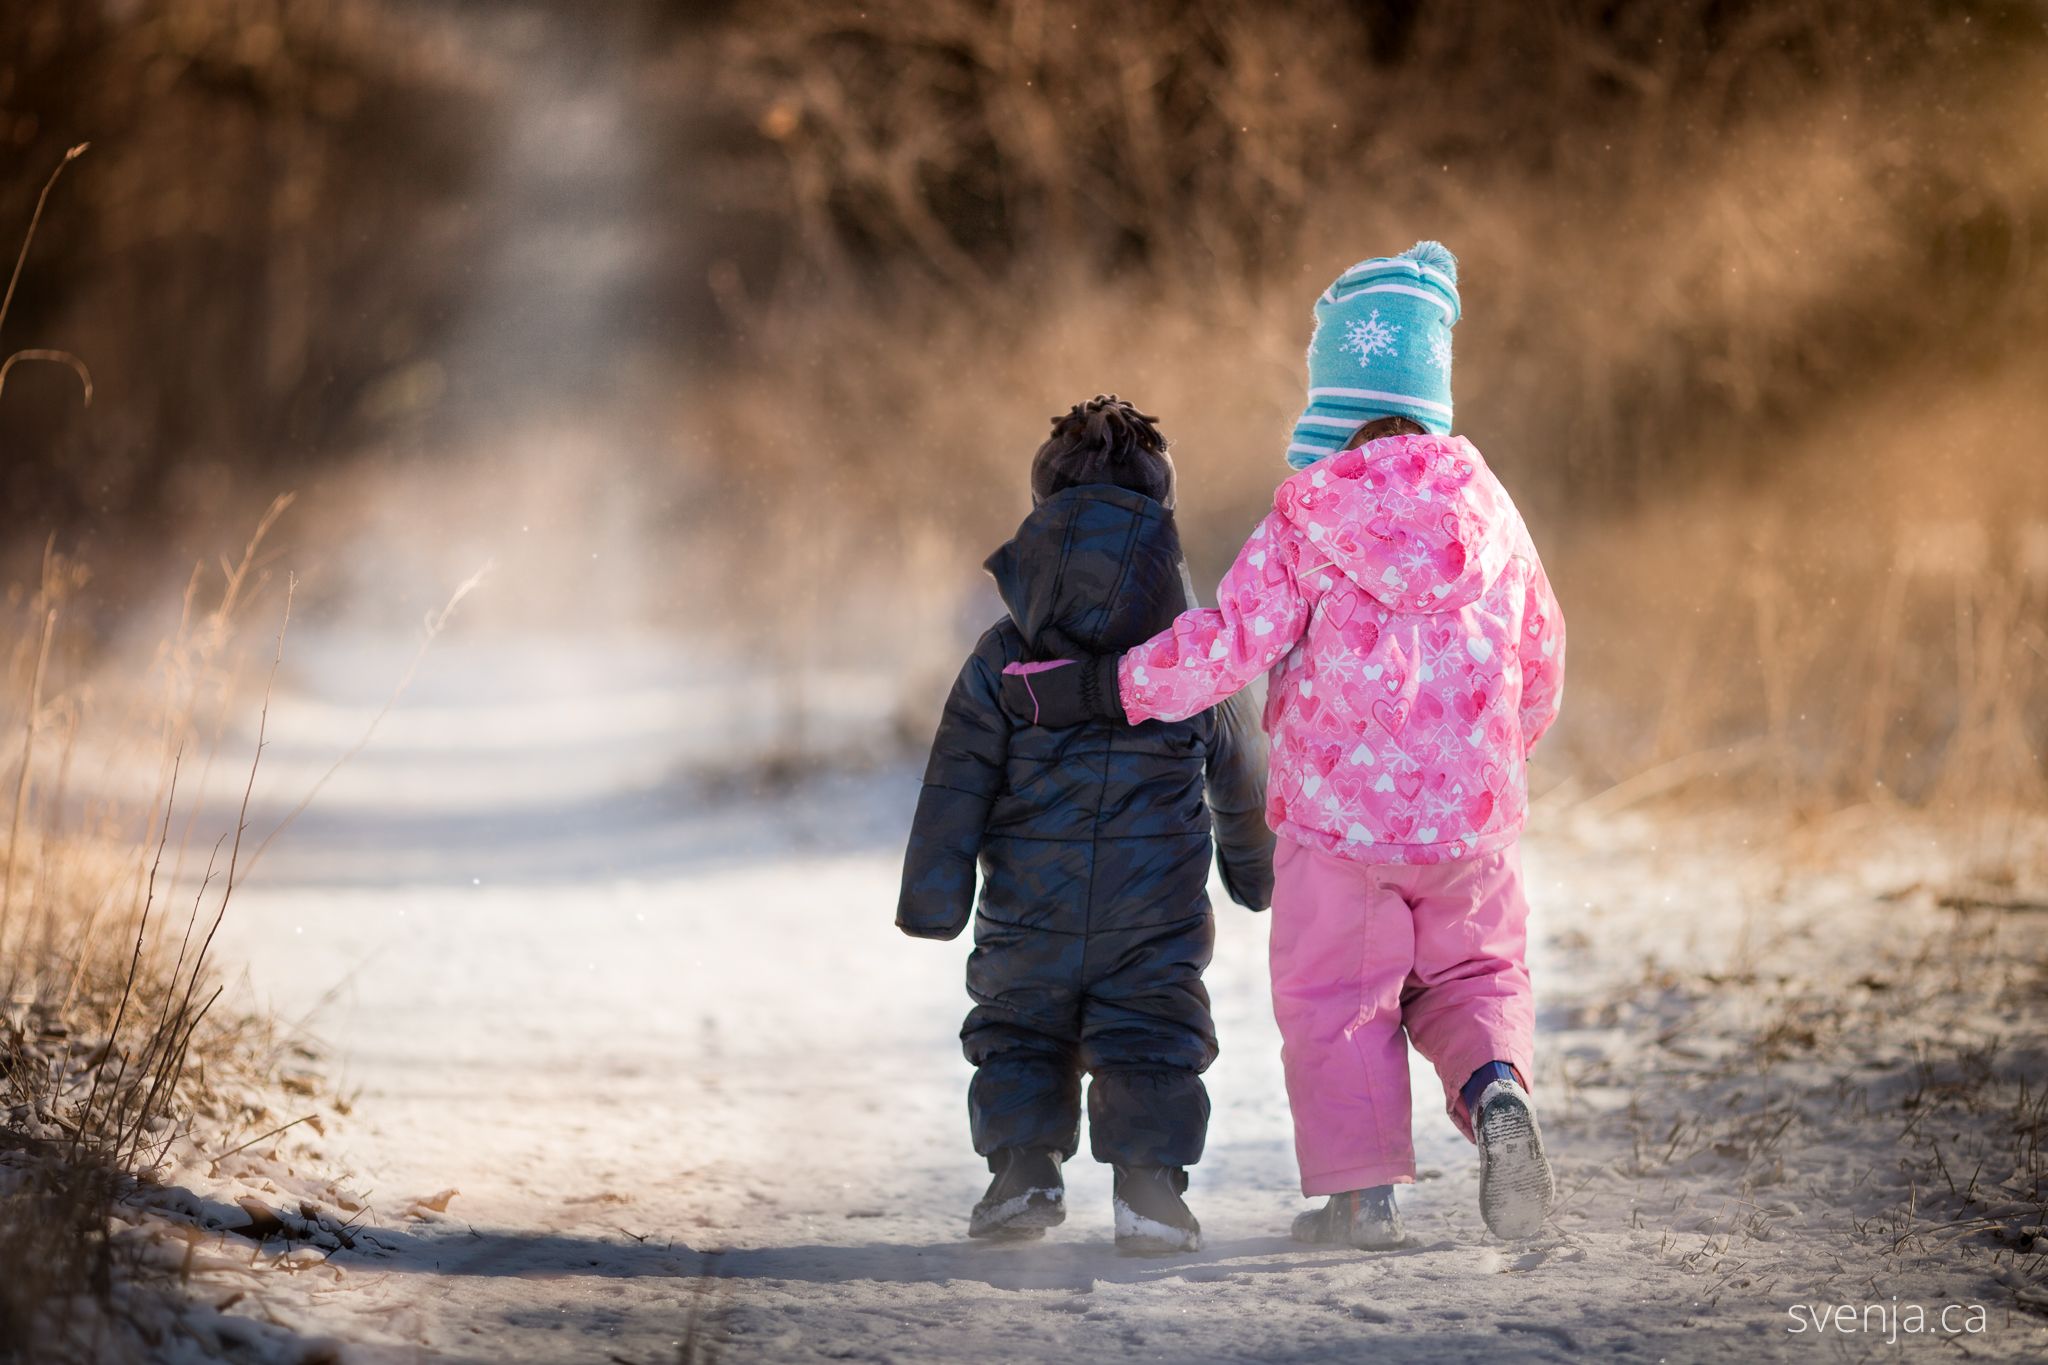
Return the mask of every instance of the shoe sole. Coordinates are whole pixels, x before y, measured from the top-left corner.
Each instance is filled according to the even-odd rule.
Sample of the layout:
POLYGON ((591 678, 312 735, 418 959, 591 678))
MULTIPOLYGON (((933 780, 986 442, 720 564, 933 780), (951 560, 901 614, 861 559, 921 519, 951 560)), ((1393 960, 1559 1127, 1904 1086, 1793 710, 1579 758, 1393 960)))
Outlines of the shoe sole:
POLYGON ((1064 1223, 1065 1214, 1063 1192, 1033 1190, 990 1209, 976 1208, 970 1217, 969 1238, 991 1240, 1022 1240, 1041 1237, 1046 1230, 1064 1223))
POLYGON ((1198 1251, 1201 1246, 1200 1229, 1186 1230, 1141 1215, 1124 1203, 1117 1201, 1114 1206, 1117 1250, 1120 1254, 1154 1256, 1198 1251))
POLYGON ((1518 1240, 1539 1232, 1555 1200, 1555 1183, 1535 1117, 1527 1105, 1513 1095, 1503 1095, 1486 1106, 1477 1134, 1480 1160, 1480 1210, 1488 1229, 1503 1239, 1518 1240))

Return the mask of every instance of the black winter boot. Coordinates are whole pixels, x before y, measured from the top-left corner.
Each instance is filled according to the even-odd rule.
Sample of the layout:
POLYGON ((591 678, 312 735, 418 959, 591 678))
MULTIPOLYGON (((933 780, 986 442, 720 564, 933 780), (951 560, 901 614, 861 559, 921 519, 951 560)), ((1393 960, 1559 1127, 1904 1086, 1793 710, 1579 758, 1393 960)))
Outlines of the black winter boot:
POLYGON ((1346 1244, 1361 1250, 1387 1249, 1401 1245, 1406 1238, 1391 1185, 1331 1195, 1324 1207, 1296 1215, 1291 1231, 1295 1240, 1318 1244, 1346 1244))
POLYGON ((1201 1244, 1200 1225, 1181 1197, 1189 1184, 1185 1170, 1178 1168, 1116 1165, 1114 1172, 1114 1207, 1117 1250, 1125 1254, 1157 1255, 1199 1250, 1201 1244))
POLYGON ((996 1239, 1022 1239, 1040 1237, 1046 1229, 1064 1221, 1064 1186, 1059 1154, 1051 1148, 1008 1147, 998 1150, 991 1159, 994 1174, 989 1187, 970 1215, 969 1237, 996 1239))

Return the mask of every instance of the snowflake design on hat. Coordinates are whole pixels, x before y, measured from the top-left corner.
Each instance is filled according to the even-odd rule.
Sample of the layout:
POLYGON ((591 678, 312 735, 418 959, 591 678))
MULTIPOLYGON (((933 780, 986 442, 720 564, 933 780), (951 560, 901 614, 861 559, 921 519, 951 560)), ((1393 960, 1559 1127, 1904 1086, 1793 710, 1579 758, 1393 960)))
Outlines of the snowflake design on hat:
POLYGON ((1428 345, 1428 362, 1439 371, 1448 374, 1452 364, 1452 346, 1447 335, 1435 335, 1430 338, 1428 345))
POLYGON ((1366 320, 1348 322, 1346 330, 1347 338, 1340 349, 1357 353, 1361 364, 1368 363, 1375 355, 1398 356, 1395 341, 1400 330, 1400 326, 1381 321, 1380 310, 1374 308, 1366 320))

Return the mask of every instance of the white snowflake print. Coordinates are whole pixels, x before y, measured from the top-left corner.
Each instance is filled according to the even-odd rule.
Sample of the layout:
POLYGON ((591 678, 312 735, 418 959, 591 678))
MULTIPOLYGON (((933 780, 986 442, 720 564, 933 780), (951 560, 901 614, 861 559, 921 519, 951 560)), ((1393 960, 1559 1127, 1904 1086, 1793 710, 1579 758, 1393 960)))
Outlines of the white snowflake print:
POLYGON ((1362 657, 1346 647, 1337 647, 1314 657, 1314 664, 1321 675, 1330 678, 1341 687, 1355 684, 1361 675, 1364 664, 1362 657))
POLYGON ((1399 326, 1381 321, 1379 309, 1373 309, 1366 320, 1347 323, 1347 338, 1340 349, 1355 352, 1359 357, 1361 364, 1368 363, 1374 355, 1398 356, 1394 342, 1400 330, 1399 326))
POLYGON ((1431 337, 1428 344, 1428 359, 1430 364, 1442 373, 1448 375, 1452 364, 1452 348, 1448 337, 1440 334, 1431 337))

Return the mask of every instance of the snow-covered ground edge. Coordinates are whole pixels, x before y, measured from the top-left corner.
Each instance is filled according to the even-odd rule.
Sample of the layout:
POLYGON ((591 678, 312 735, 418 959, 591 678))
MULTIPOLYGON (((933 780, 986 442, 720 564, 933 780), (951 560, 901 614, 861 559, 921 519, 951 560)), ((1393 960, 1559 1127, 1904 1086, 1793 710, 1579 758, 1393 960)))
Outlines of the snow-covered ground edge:
MULTIPOLYGON (((199 1237, 190 1301, 277 1327, 246 1359, 542 1360, 1066 1360, 1105 1351, 1178 1360, 1658 1358, 1756 1360, 1923 1345, 1997 1360, 2045 1355, 2038 1145, 2046 917, 2035 908, 2048 838, 2039 821, 1950 821, 1870 808, 1792 827, 1759 815, 1599 815, 1600 805, 1540 804, 1527 843, 1540 1014, 1537 1094, 1564 1201, 1541 1237, 1503 1245, 1480 1225, 1474 1160, 1417 1072, 1415 1120, 1424 1178, 1403 1197, 1411 1245, 1377 1257, 1290 1243, 1295 1174, 1265 973, 1266 920, 1219 902, 1213 994, 1224 1054, 1208 1076, 1216 1115, 1189 1197, 1206 1230, 1201 1254, 1153 1261, 1113 1254, 1108 1174, 1084 1156, 1069 1165, 1069 1222, 1037 1245, 989 1249, 962 1235, 986 1173, 967 1145, 959 1030, 966 945, 909 942, 889 926, 917 774, 904 764, 770 781, 724 722, 717 663, 679 646, 478 648, 442 641, 389 725, 264 859, 221 934, 248 1008, 299 1021, 324 1061, 324 1136, 302 1126, 184 1183, 202 1206, 261 1198, 280 1226, 259 1248, 222 1226, 199 1237), (1985 1320, 1916 1334, 1906 1310, 1975 1304, 1985 1320), (1984 863, 2003 849, 2033 880, 1987 888, 1984 863), (356 1246, 316 1246, 324 1213, 356 1246)), ((254 827, 269 829, 377 711, 391 670, 349 646, 279 697, 254 827)))
POLYGON ((368 1185, 411 1193, 456 1186, 468 1192, 434 1214, 264 1290, 303 1341, 346 1340, 368 1360, 410 1350, 435 1359, 843 1359, 1065 1359, 1097 1342, 1180 1360, 1285 1360, 1372 1350, 1396 1359, 1567 1358, 1590 1352, 1690 1359, 1796 1359, 1823 1337, 1854 1352, 1945 1340, 1982 1359, 2031 1359, 2048 1349, 2040 1146, 2048 915, 1946 904, 1964 839, 1908 817, 1839 820, 1793 833, 1743 820, 1551 820, 1530 839, 1540 1016, 1537 1092, 1564 1199, 1543 1236, 1503 1245, 1478 1223, 1472 1157, 1418 1083, 1416 1118, 1426 1174, 1407 1200, 1411 1246, 1377 1257, 1287 1243, 1293 1173, 1263 978, 1264 921, 1226 908, 1212 978, 1226 1056, 1208 1076, 1218 1112, 1192 1195, 1209 1243, 1197 1256, 1133 1262, 1110 1251, 1106 1177, 1083 1157, 1069 1167, 1075 1216, 1041 1245, 995 1250, 966 1243, 963 1218, 985 1176, 964 1143, 958 949, 898 940, 888 926, 896 850, 832 844, 835 814, 856 805, 874 830, 906 814, 914 778, 900 772, 706 804, 704 819, 757 833, 740 855, 620 874, 588 886, 291 887, 244 924, 253 980, 355 962, 350 998, 324 1023, 361 1105, 329 1146, 368 1185))
MULTIPOLYGON (((65 1362, 317 1359, 339 1348, 280 1316, 260 1287, 266 1270, 302 1271, 335 1249, 361 1244, 357 1201, 321 1170, 317 1145, 334 1102, 322 1094, 313 1054, 275 1035, 265 1020, 209 1021, 187 1056, 180 1086, 120 1144, 103 1125, 84 1138, 74 1132, 97 1059, 109 1055, 87 1010, 59 1022, 43 1014, 39 1032, 12 1031, 11 1065, 38 1064, 55 1079, 47 1109, 25 1103, 10 1110, 0 1145, 0 1188, 8 1237, 24 1234, 7 1252, 26 1282, 10 1299, 25 1313, 11 1331, 33 1344, 27 1360, 65 1362), (13 1220, 26 1218, 44 1223, 34 1230, 13 1220)), ((111 1082, 95 1094, 110 1109, 111 1082)))
POLYGON ((1793 828, 1753 818, 1611 822, 1564 831, 1575 873, 1546 918, 1564 989, 1550 992, 1541 1023, 1550 1134, 1567 1156, 1566 1191, 1627 1221, 1632 1245, 1695 1282, 1700 1320, 1774 1331, 1796 1351, 1855 1319, 1854 1352, 1919 1336, 1994 1358, 2030 1358, 2048 1345, 2048 1151, 2048 924, 2039 878, 2048 830, 2037 817, 1951 820, 1866 808, 1793 828), (1987 861, 2030 871, 2034 892, 1983 889, 1987 861))

